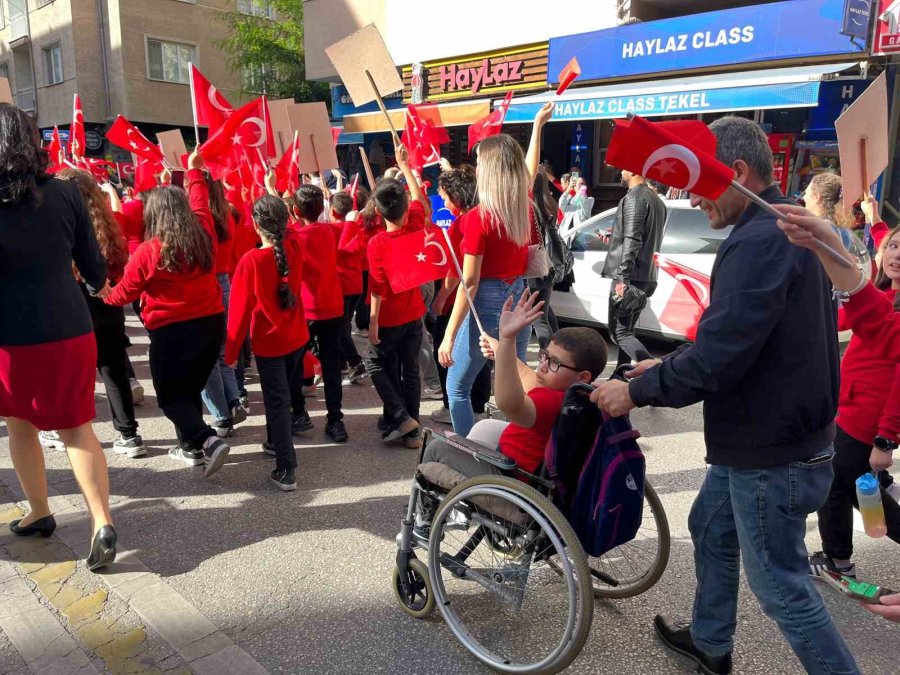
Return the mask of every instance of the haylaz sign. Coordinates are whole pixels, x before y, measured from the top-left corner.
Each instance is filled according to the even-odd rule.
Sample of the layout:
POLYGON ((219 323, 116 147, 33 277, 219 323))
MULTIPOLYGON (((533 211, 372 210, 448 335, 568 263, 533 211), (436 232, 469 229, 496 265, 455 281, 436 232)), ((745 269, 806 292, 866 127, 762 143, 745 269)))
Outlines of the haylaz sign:
POLYGON ((582 80, 598 80, 778 60, 862 53, 865 49, 864 39, 861 44, 857 32, 847 30, 848 2, 857 10, 848 14, 859 17, 859 0, 790 0, 786 1, 629 25, 551 40, 548 73, 558 73, 573 56, 577 56, 582 69, 582 80))
POLYGON ((439 92, 449 92, 463 90, 469 90, 476 95, 482 88, 522 82, 524 78, 524 60, 495 62, 485 57, 480 64, 475 67, 458 66, 454 64, 441 66, 439 73, 439 92))

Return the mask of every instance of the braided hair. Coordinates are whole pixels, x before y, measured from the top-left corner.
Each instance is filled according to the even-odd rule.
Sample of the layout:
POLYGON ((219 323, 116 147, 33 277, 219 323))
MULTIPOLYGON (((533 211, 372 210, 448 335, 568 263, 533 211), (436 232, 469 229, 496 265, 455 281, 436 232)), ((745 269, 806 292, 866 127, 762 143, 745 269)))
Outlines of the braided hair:
POLYGON ((268 195, 260 198, 253 204, 253 219, 261 235, 271 243, 281 281, 278 291, 279 301, 282 309, 286 310, 296 306, 297 299, 288 283, 290 269, 284 247, 284 238, 289 217, 288 209, 283 200, 277 197, 268 195))

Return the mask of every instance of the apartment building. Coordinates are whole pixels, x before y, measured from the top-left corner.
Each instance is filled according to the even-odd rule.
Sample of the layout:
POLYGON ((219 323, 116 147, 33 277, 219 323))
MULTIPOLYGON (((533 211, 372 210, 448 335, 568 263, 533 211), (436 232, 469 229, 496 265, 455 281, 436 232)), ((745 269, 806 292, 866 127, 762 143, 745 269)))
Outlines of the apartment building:
POLYGON ((229 34, 229 15, 239 12, 275 18, 264 0, 0 0, 0 77, 8 77, 18 106, 35 114, 40 128, 65 127, 71 122, 73 94, 80 94, 88 133, 88 154, 100 156, 108 153, 102 134, 118 113, 124 115, 148 133, 181 126, 187 139, 193 136, 188 64, 194 62, 233 104, 243 101, 241 74, 230 71, 220 44, 229 34))

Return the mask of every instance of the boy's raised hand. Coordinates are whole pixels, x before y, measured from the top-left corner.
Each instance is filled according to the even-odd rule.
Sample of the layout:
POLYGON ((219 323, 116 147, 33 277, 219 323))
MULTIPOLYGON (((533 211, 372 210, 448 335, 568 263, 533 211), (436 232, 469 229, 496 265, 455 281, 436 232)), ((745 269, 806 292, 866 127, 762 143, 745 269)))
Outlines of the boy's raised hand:
POLYGON ((513 296, 508 297, 504 305, 499 321, 499 339, 514 339, 521 331, 539 318, 543 313, 544 301, 536 302, 539 294, 533 293, 526 289, 513 308, 513 296))

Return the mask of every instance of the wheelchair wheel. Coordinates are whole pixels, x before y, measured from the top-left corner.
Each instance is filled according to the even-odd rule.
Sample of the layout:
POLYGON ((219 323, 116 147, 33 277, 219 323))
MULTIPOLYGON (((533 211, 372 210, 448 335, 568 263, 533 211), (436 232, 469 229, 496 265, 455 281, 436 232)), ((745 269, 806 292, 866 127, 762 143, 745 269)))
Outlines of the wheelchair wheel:
POLYGON ((414 558, 409 561, 406 580, 411 593, 404 591, 401 581, 401 573, 399 567, 395 566, 392 577, 392 586, 395 597, 403 610, 412 617, 422 619, 430 615, 434 608, 435 602, 431 587, 427 566, 420 560, 414 558))
POLYGON ((665 570, 669 557, 671 543, 668 521, 660 499, 650 483, 645 480, 644 509, 643 521, 634 539, 597 557, 587 557, 592 573, 594 595, 599 598, 621 599, 636 596, 650 589, 659 579, 665 570))
POLYGON ((475 657, 499 672, 553 674, 565 669, 580 653, 590 629, 593 612, 591 578, 583 548, 567 520, 548 499, 523 482, 504 476, 480 476, 461 483, 445 497, 432 523, 428 568, 436 603, 454 634, 475 657), (450 515, 459 505, 468 515, 466 526, 457 520, 450 523, 450 515), (551 559, 559 566, 559 573, 553 570, 551 559))

